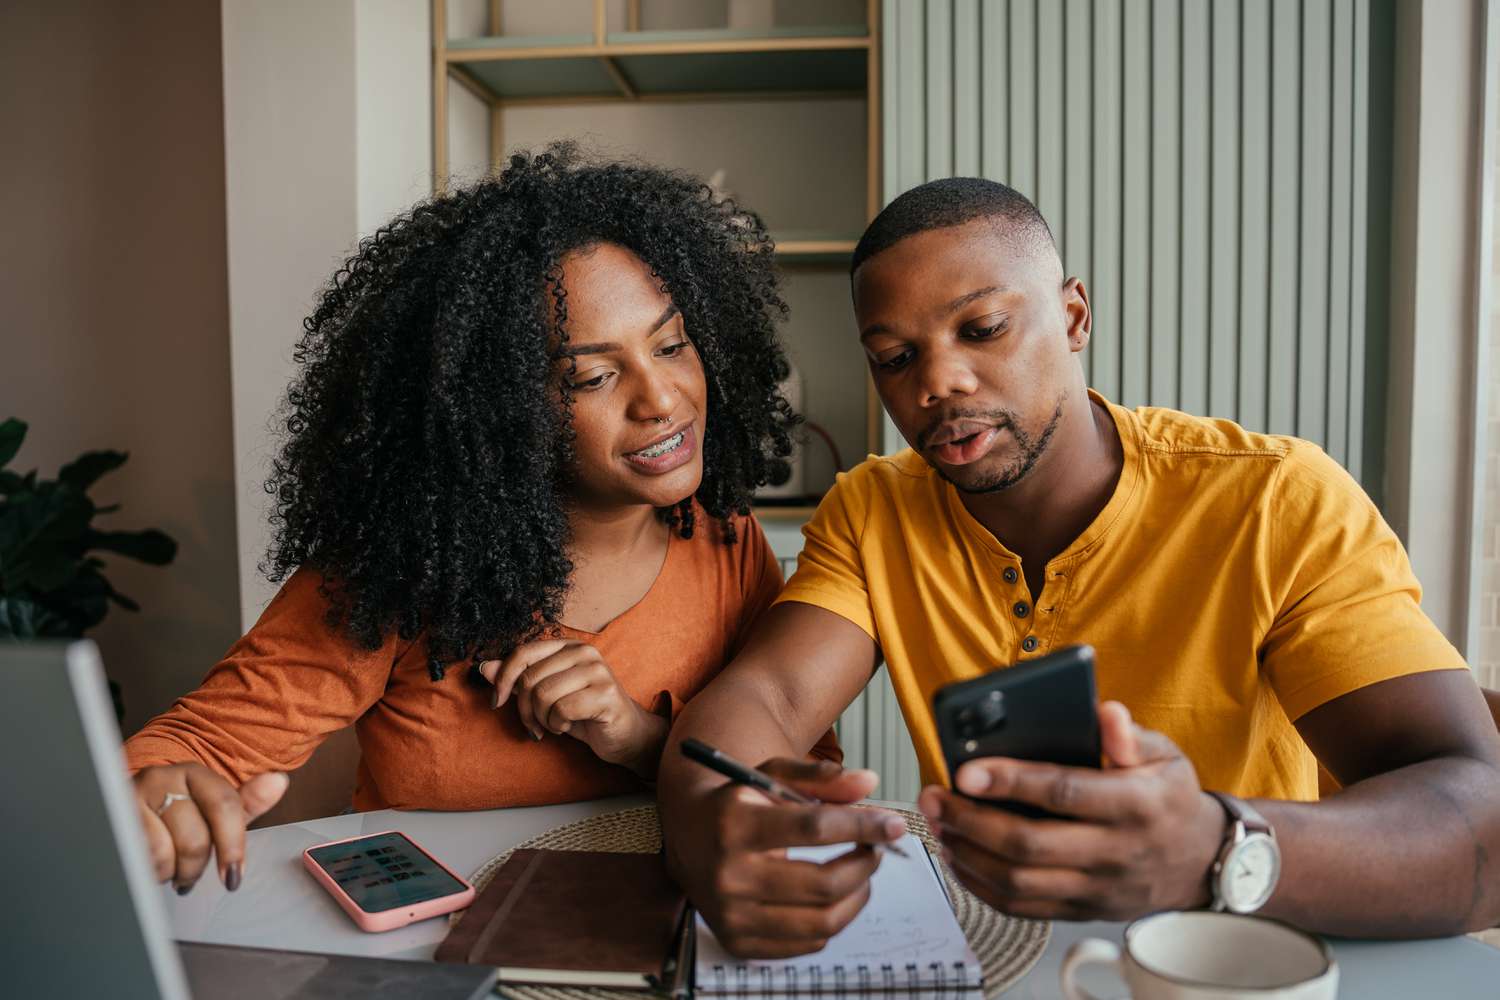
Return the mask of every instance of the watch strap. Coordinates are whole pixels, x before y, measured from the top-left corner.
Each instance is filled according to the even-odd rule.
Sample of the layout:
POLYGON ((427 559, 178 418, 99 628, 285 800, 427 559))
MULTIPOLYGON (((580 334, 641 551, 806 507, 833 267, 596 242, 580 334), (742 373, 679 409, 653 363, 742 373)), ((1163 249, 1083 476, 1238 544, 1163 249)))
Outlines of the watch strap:
MULTIPOLYGON (((1234 796, 1215 791, 1206 792, 1218 801, 1232 819, 1238 821, 1247 832, 1261 833, 1274 837, 1274 831, 1269 822, 1250 804, 1234 796)), ((1232 830, 1227 836, 1233 837, 1232 830)))

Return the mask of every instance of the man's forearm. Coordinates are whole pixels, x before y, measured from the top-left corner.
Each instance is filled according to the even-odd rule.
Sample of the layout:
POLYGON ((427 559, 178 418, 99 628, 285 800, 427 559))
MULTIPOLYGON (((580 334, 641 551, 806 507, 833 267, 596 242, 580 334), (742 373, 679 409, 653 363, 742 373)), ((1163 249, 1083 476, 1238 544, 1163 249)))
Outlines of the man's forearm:
POLYGON ((670 826, 684 804, 721 785, 725 779, 681 756, 677 746, 685 737, 696 737, 753 766, 773 757, 803 757, 868 681, 877 655, 873 640, 862 629, 823 609, 791 601, 771 608, 757 623, 749 641, 736 660, 691 700, 675 721, 664 750, 658 775, 658 795, 664 826, 670 826))
POLYGON ((1489 762, 1458 756, 1445 756, 1370 777, 1317 804, 1255 799, 1254 805, 1275 827, 1283 860, 1278 887, 1262 913, 1320 932, 1350 937, 1412 937, 1450 935, 1500 924, 1500 772, 1489 762))
POLYGON ((730 672, 721 676, 688 703, 673 724, 661 757, 658 773, 658 798, 666 822, 675 809, 723 783, 725 778, 682 756, 677 747, 684 738, 695 737, 751 765, 776 756, 794 757, 804 755, 811 746, 799 746, 784 726, 785 706, 764 678, 730 672))

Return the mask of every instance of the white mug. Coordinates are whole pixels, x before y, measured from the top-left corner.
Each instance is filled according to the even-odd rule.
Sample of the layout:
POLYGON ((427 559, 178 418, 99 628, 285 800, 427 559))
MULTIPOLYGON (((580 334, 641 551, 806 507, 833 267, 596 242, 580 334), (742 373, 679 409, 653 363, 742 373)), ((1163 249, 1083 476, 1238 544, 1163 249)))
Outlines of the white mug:
POLYGON ((1338 990, 1338 968, 1327 945, 1317 938, 1279 922, 1253 916, 1219 912, 1163 912, 1134 921, 1125 929, 1123 950, 1112 942, 1092 937, 1076 943, 1068 950, 1061 968, 1062 989, 1068 1000, 1097 1000, 1075 982, 1079 968, 1096 964, 1114 966, 1136 1000, 1334 1000, 1338 990))

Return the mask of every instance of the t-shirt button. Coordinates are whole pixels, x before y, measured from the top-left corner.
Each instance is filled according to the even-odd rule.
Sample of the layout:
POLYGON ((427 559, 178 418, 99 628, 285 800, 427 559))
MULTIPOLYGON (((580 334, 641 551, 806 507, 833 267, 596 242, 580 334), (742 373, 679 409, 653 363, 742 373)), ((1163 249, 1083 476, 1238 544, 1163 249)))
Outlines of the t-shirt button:
POLYGON ((1033 635, 1028 635, 1023 640, 1020 647, 1026 652, 1030 652, 1035 651, 1039 644, 1038 639, 1033 635))
POLYGON ((1007 567, 1003 570, 1002 577, 1006 583, 1013 583, 1017 582, 1019 575, 1017 571, 1014 567, 1007 567))
POLYGON ((1026 602, 1022 601, 1018 601, 1013 606, 1013 611, 1016 616, 1020 618, 1024 618, 1030 613, 1030 608, 1026 602))

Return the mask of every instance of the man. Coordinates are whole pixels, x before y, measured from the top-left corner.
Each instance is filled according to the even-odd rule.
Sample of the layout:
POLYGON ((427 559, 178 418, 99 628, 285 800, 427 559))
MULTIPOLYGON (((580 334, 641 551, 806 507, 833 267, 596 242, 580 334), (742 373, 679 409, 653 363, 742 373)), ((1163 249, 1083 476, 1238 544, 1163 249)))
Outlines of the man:
POLYGON ((1463 660, 1419 609, 1419 588, 1399 542, 1353 479, 1315 446, 1169 410, 1116 408, 1086 389, 1080 358, 1092 326, 1086 288, 1064 274, 1047 225, 1026 198, 992 181, 950 178, 906 192, 874 220, 853 256, 852 283, 861 344, 884 406, 913 449, 843 474, 808 526, 799 569, 737 660, 681 713, 663 758, 658 784, 670 867, 729 948, 748 956, 786 956, 816 949, 860 910, 878 857, 871 846, 901 833, 898 817, 846 805, 873 791, 874 775, 798 761, 886 661, 927 782, 919 800, 959 878, 979 896, 1008 913, 1040 918, 1125 919, 1159 909, 1215 906, 1279 917, 1316 931, 1355 936, 1433 936, 1493 925, 1500 917, 1500 738, 1463 660), (1031 820, 948 791, 929 705, 937 687, 1079 642, 1096 647, 1103 771, 991 758, 969 763, 954 776, 958 788, 983 798, 1025 801, 1067 818, 1031 820), (834 805, 774 805, 681 759, 678 741, 698 736, 834 805), (785 846, 849 841, 861 845, 823 866, 786 860, 785 846), (1346 788, 1316 802, 1319 760, 1346 788))

